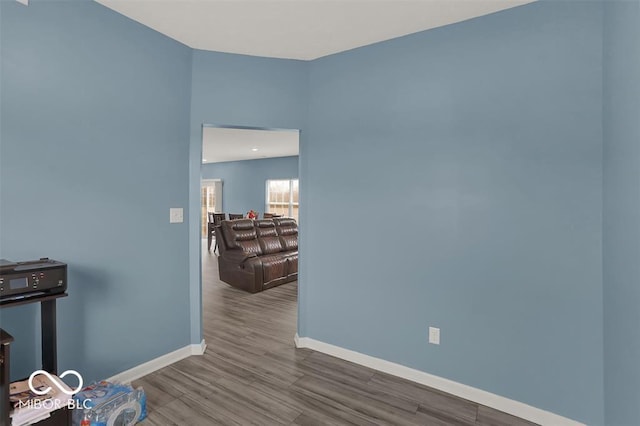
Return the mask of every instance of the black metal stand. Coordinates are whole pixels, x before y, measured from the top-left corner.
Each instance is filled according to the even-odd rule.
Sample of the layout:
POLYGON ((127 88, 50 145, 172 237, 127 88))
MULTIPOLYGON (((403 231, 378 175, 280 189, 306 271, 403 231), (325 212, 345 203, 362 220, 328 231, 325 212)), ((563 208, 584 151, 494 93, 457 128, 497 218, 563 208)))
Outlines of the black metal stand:
POLYGON ((57 338, 56 315, 56 299, 41 301, 41 309, 42 359, 42 369, 49 372, 57 375, 57 338))
MULTIPOLYGON (((57 374, 57 331, 56 308, 56 299, 63 297, 67 297, 66 292, 61 294, 49 295, 34 297, 26 299, 4 301, 0 302, 0 309, 31 303, 40 303, 41 307, 42 361, 42 369, 53 374, 57 374)), ((0 374, 0 426, 11 426, 9 400, 9 386, 10 382, 9 369, 9 344, 14 338, 3 330, 0 330, 2 339, 0 349, 0 359, 2 359, 2 368, 0 374)), ((61 422, 56 424, 62 424, 66 425, 70 424, 68 410, 64 409, 60 413, 54 412, 50 418, 61 422)), ((37 424, 52 424, 48 418, 37 424)))

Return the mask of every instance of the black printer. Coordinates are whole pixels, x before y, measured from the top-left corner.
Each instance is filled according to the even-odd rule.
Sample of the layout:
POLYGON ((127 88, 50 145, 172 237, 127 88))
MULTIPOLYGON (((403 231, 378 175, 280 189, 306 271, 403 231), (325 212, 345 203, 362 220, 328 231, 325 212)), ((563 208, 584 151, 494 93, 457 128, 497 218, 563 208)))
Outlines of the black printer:
POLYGON ((4 259, 0 259, 0 303, 6 303, 12 301, 34 297, 56 294, 65 292, 67 288, 67 264, 46 258, 42 258, 37 260, 20 262, 12 262, 4 259))

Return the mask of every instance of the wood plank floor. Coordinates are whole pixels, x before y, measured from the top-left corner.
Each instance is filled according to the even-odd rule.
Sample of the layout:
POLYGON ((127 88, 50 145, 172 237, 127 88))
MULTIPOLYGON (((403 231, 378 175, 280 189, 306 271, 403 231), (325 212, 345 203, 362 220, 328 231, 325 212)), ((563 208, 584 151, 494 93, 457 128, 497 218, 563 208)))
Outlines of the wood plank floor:
POLYGON ((248 294, 218 281, 217 258, 203 247, 203 324, 207 350, 203 356, 192 356, 134 382, 135 386, 143 386, 147 394, 148 419, 143 423, 149 425, 357 425, 497 425, 533 425, 526 421, 456 397, 314 351, 295 348, 293 342, 296 326, 297 283, 289 283, 258 294, 248 294))

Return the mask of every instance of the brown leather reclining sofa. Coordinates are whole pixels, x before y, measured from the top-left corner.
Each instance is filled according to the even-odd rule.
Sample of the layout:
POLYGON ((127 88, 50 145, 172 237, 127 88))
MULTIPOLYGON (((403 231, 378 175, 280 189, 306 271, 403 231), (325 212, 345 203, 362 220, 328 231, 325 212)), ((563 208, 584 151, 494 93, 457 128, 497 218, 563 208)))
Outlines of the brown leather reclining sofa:
POLYGON ((220 227, 216 229, 216 240, 221 253, 218 258, 220 279, 225 282, 235 287, 254 293, 288 282, 297 280, 298 270, 298 229, 295 219, 287 218, 273 218, 275 219, 254 220, 246 219, 223 221, 220 227))

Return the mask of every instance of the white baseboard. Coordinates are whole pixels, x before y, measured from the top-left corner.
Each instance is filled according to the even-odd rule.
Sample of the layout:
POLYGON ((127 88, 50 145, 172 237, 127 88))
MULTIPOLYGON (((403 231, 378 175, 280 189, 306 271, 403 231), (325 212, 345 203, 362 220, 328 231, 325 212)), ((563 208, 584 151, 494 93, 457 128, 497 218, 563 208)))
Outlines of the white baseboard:
POLYGON ((191 355, 202 355, 205 353, 207 346, 205 341, 204 339, 199 343, 201 344, 192 344, 190 345, 191 351, 191 355))
POLYGON ((206 349, 206 344, 204 338, 200 344, 192 344, 156 358, 115 375, 106 380, 110 382, 129 383, 140 378, 183 359, 193 355, 203 355, 206 349))
POLYGON ((337 346, 306 337, 299 337, 296 333, 294 340, 296 347, 311 349, 379 371, 437 389, 459 397, 542 425, 557 426, 585 426, 582 423, 526 404, 479 389, 408 367, 337 346))

